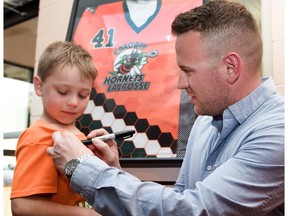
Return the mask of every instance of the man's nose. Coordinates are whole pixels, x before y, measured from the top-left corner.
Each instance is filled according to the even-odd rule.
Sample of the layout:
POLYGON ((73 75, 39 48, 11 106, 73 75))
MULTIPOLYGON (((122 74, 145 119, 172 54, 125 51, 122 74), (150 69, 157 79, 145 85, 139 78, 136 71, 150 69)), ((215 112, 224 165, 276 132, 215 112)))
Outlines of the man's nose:
POLYGON ((185 89, 189 87, 188 79, 186 74, 184 72, 180 71, 178 81, 178 86, 177 84, 178 89, 185 89))

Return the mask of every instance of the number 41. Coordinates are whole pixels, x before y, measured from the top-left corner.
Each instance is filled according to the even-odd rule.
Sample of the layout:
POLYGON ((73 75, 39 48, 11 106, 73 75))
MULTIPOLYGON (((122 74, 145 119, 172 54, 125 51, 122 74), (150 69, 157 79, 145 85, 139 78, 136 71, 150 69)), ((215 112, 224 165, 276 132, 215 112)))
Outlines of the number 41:
POLYGON ((104 29, 102 28, 98 30, 98 31, 93 38, 91 42, 93 44, 93 48, 95 49, 100 48, 109 48, 114 46, 114 42, 113 44, 114 39, 114 35, 115 29, 113 28, 108 29, 107 34, 108 40, 105 44, 104 39, 105 41, 104 33, 104 29))

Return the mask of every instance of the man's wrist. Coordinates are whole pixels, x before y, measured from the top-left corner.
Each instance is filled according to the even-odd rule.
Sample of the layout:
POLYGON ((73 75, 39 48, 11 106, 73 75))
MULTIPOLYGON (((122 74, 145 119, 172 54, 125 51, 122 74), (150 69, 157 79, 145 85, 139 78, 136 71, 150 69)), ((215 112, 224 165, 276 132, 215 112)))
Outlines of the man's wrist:
POLYGON ((80 163, 85 159, 91 156, 95 156, 92 154, 87 154, 85 155, 84 155, 80 157, 72 159, 65 165, 64 172, 68 179, 72 179, 71 178, 75 170, 80 163))

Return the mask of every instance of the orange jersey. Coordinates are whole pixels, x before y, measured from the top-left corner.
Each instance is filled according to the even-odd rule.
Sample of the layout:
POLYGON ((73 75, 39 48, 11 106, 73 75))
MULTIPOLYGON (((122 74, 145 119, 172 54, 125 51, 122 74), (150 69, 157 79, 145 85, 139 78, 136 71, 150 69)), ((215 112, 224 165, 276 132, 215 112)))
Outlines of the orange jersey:
MULTIPOLYGON (((51 135, 57 130, 47 123, 41 120, 38 120, 30 127, 22 133, 19 139, 16 150, 16 158, 17 162, 15 167, 12 185, 11 199, 19 197, 25 197, 33 195, 46 194, 51 194, 51 201, 67 205, 80 206, 84 206, 84 200, 82 197, 71 190, 69 180, 57 170, 51 157, 46 152, 47 147, 52 146, 53 142, 51 135)), ((81 140, 87 138, 83 133, 76 134, 81 140)))
MULTIPOLYGON (((104 93, 107 99, 113 98, 117 105, 124 105, 128 112, 135 112, 139 119, 147 119, 150 125, 158 125, 161 131, 171 133, 175 140, 178 138, 178 125, 180 102, 181 91, 177 89, 178 74, 175 53, 175 38, 171 33, 171 25, 176 15, 182 12, 193 8, 202 4, 202 0, 187 1, 182 0, 158 1, 154 14, 151 15, 142 26, 136 26, 129 11, 126 1, 100 5, 95 10, 91 9, 86 9, 81 17, 74 34, 73 40, 76 44, 80 44, 88 50, 93 57, 96 67, 99 72, 94 85, 97 93, 104 93)), ((137 12, 138 13, 145 13, 145 9, 137 12)))

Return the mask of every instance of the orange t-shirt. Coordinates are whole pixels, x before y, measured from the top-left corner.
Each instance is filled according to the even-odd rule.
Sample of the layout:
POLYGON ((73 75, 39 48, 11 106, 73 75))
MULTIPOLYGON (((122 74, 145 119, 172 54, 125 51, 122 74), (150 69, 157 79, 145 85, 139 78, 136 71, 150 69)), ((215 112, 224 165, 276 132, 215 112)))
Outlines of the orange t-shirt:
MULTIPOLYGON (((19 138, 16 150, 16 165, 12 185, 11 199, 19 197, 23 197, 40 194, 51 194, 51 201, 62 204, 77 206, 84 206, 85 203, 83 198, 70 189, 70 183, 66 176, 62 175, 56 168, 52 159, 46 152, 47 147, 52 146, 53 142, 51 135, 57 130, 47 123, 41 120, 38 120, 30 127, 23 132, 19 138)), ((86 139, 86 136, 82 133, 76 134, 79 139, 86 139)))

